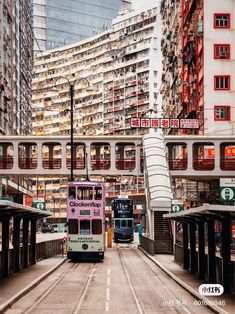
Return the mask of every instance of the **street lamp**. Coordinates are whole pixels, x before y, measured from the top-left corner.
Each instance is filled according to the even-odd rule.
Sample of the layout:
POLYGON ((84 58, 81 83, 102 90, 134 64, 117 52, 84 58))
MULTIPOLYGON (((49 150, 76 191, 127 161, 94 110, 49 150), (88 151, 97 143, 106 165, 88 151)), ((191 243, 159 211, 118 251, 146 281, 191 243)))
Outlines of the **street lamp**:
POLYGON ((87 90, 89 89, 91 90, 90 86, 90 82, 85 78, 77 78, 73 81, 70 81, 67 77, 61 76, 55 80, 55 82, 54 86, 56 87, 58 80, 59 80, 63 79, 67 81, 67 84, 69 84, 70 105, 70 109, 66 111, 70 111, 70 130, 71 128, 70 137, 71 157, 71 168, 70 181, 74 181, 74 162, 73 164, 74 158, 74 136, 73 123, 74 103, 74 99, 73 101, 74 95, 74 88, 76 83, 78 83, 85 82, 87 85, 87 90))

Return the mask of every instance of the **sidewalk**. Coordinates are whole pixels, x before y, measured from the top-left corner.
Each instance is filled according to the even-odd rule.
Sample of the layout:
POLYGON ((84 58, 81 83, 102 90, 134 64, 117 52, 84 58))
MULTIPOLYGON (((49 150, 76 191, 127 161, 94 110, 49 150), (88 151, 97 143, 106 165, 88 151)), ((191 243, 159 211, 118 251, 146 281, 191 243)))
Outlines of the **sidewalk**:
POLYGON ((183 267, 174 262, 174 256, 170 254, 159 254, 154 256, 147 254, 144 250, 140 248, 147 256, 151 259, 165 272, 174 280, 176 281, 191 294, 195 296, 195 300, 213 301, 211 308, 217 313, 228 313, 230 314, 235 313, 235 297, 232 295, 226 294, 216 297, 209 297, 201 296, 198 292, 198 287, 202 284, 207 282, 200 280, 198 280, 196 276, 191 274, 183 269, 183 267), (219 306, 217 302, 225 300, 225 306, 219 306))
POLYGON ((66 259, 62 259, 61 255, 57 255, 57 256, 39 261, 34 265, 22 270, 18 273, 11 274, 9 277, 0 280, 0 313, 2 313, 12 304, 38 284, 51 273, 63 263, 67 260, 66 259))

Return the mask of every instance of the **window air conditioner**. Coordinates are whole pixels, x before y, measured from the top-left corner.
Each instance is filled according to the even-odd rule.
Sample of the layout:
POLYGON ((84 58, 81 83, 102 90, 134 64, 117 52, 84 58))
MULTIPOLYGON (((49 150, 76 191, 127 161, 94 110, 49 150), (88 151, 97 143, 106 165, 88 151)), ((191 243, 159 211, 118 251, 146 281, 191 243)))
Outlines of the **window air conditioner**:
POLYGON ((220 51, 219 53, 219 57, 222 58, 227 58, 227 53, 224 51, 220 51))

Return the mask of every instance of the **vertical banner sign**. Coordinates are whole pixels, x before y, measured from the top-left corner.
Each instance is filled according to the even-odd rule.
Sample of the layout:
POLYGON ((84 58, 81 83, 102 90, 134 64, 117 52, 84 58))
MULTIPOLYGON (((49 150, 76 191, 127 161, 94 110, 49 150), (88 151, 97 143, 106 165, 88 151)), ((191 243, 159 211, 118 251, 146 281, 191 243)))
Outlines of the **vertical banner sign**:
POLYGON ((225 202, 235 201, 235 178, 220 178, 220 201, 225 202))

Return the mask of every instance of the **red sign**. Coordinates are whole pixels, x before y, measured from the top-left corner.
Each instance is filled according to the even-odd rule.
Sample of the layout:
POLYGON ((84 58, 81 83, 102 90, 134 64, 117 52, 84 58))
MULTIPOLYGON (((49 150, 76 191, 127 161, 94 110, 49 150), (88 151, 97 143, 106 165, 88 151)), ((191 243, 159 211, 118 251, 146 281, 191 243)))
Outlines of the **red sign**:
POLYGON ((191 129, 198 129, 199 127, 199 123, 198 119, 188 119, 160 118, 162 119, 154 118, 132 118, 131 121, 131 127, 152 128, 170 128, 191 129))

